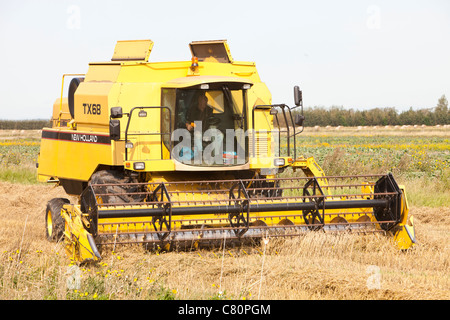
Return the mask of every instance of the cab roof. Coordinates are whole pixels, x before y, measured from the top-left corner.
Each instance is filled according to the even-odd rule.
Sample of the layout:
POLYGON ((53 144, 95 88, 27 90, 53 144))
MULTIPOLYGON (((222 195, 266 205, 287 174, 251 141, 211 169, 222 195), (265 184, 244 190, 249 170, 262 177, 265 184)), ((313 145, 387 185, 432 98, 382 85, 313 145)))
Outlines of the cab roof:
POLYGON ((171 80, 167 82, 162 86, 166 88, 186 88, 191 87, 198 86, 202 84, 218 84, 223 83, 232 84, 236 84, 236 87, 242 88, 243 84, 253 85, 253 82, 248 79, 240 78, 236 77, 220 76, 213 76, 209 75, 207 76, 196 76, 184 77, 171 80))

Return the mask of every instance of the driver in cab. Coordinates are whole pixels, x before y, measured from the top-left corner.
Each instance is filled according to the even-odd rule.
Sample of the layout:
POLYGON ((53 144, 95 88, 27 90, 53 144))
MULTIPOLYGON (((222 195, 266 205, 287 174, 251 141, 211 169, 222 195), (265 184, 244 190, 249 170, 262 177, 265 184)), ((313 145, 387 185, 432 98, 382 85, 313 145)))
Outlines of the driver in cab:
POLYGON ((202 125, 202 131, 205 131, 209 126, 208 119, 213 115, 213 111, 212 107, 208 105, 208 99, 204 93, 201 93, 198 98, 198 102, 197 105, 192 106, 188 112, 186 116, 186 126, 187 130, 192 131, 194 127, 195 122, 201 121, 202 125))
POLYGON ((203 140, 212 142, 213 153, 221 157, 221 153, 223 140, 223 133, 215 127, 214 123, 210 123, 213 119, 213 108, 208 103, 208 99, 203 91, 198 97, 197 105, 193 105, 188 112, 186 116, 186 129, 193 133, 194 143, 194 155, 203 150, 203 140), (201 128, 196 127, 201 124, 201 128), (206 133, 206 136, 202 136, 206 133), (211 130, 207 130, 211 128, 211 130))

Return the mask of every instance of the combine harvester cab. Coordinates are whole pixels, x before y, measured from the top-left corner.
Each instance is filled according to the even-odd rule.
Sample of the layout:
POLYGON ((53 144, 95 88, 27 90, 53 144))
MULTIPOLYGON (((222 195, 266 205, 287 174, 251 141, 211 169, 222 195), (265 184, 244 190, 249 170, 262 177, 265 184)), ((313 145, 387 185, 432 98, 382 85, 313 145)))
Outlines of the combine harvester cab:
POLYGON ((79 198, 76 204, 61 198, 53 199, 48 203, 45 217, 47 239, 54 241, 64 239, 68 255, 75 261, 82 262, 100 260, 101 246, 142 243, 153 248, 192 248, 249 242, 266 237, 296 236, 315 230, 330 232, 381 232, 392 235, 400 249, 407 249, 415 243, 415 237, 404 189, 399 186, 392 175, 326 176, 314 159, 297 155, 298 135, 303 129, 303 112, 302 93, 298 87, 294 88, 294 108, 283 104, 272 104, 270 92, 260 79, 254 63, 233 61, 226 41, 197 41, 190 44, 192 60, 177 62, 147 62, 153 46, 152 40, 118 41, 111 61, 90 63, 87 75, 63 75, 72 76, 67 99, 62 95, 53 106, 53 127, 43 129, 38 166, 39 180, 60 184, 69 195, 79 198))

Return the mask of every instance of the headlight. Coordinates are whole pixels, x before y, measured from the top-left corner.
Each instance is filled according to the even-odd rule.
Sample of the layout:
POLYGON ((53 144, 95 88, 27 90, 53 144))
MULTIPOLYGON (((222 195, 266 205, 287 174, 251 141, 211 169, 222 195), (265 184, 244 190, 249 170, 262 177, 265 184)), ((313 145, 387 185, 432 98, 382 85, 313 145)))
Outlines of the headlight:
POLYGON ((134 146, 132 142, 128 142, 125 144, 125 148, 130 149, 132 149, 134 146))
POLYGON ((274 166, 284 166, 285 164, 285 159, 283 158, 277 158, 275 159, 274 160, 274 166))
POLYGON ((133 163, 133 166, 134 170, 144 170, 145 168, 145 163, 143 162, 137 162, 133 163))

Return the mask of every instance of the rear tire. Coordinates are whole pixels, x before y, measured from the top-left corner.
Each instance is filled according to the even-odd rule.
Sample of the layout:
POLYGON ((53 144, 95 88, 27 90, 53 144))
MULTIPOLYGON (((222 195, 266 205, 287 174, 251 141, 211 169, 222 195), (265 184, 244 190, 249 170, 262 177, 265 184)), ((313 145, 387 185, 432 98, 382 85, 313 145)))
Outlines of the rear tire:
POLYGON ((47 240, 53 242, 57 242, 63 239, 64 233, 65 223, 63 218, 61 215, 61 211, 64 204, 70 203, 69 199, 61 198, 55 198, 50 200, 47 204, 45 216, 46 236, 47 240))

